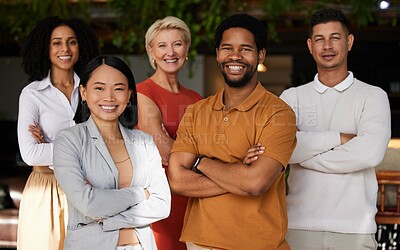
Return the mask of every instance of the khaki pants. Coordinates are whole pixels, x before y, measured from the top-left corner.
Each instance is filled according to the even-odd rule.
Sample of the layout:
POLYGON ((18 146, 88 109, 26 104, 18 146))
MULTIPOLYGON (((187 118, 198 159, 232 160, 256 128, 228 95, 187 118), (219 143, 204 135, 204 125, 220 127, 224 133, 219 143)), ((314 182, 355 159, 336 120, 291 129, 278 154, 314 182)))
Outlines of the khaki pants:
POLYGON ((215 248, 205 248, 190 242, 186 242, 187 250, 218 250, 215 248))
POLYGON ((287 234, 286 239, 292 250, 356 250, 377 249, 377 244, 374 234, 348 234, 328 232, 315 231, 297 230, 293 230, 289 229, 287 234))

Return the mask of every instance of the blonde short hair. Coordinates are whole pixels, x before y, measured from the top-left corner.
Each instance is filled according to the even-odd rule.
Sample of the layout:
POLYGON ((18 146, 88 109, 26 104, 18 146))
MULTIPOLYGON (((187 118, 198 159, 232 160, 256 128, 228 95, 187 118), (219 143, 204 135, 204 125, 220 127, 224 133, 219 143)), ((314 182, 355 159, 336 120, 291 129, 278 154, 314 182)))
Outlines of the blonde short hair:
POLYGON ((178 18, 173 16, 168 16, 162 19, 159 19, 152 24, 147 31, 145 37, 145 43, 146 51, 148 55, 151 66, 155 69, 156 69, 156 65, 154 65, 153 59, 150 53, 149 52, 149 47, 151 47, 151 44, 153 40, 158 34, 160 31, 168 29, 176 29, 181 31, 183 35, 183 42, 189 47, 191 43, 191 36, 190 31, 188 27, 185 22, 178 18))

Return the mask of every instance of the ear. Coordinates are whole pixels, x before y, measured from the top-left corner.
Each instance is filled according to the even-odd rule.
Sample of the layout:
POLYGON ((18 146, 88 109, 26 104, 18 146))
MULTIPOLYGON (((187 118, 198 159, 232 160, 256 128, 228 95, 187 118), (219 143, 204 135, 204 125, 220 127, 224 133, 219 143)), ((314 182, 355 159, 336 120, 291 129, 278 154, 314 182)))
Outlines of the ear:
POLYGON ((353 34, 349 34, 347 38, 348 51, 350 51, 352 48, 354 41, 354 36, 353 34))
POLYGON ((307 39, 307 44, 310 54, 312 54, 312 42, 310 38, 307 39))
POLYGON ((79 89, 81 97, 82 100, 86 100, 87 99, 86 96, 86 89, 81 85, 80 84, 79 89))
POLYGON ((267 50, 263 49, 259 51, 258 54, 258 62, 259 64, 262 63, 260 64, 264 63, 266 55, 266 51, 267 50))

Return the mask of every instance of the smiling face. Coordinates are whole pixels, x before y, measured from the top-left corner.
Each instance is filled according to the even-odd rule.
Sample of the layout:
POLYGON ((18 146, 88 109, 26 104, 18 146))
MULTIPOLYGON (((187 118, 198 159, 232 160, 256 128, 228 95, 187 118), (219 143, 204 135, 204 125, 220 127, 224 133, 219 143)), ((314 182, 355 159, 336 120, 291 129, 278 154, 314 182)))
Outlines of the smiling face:
POLYGON ((74 64, 78 61, 79 57, 79 46, 77 38, 75 32, 69 27, 64 25, 56 28, 52 32, 50 40, 49 53, 50 60, 52 64, 52 69, 73 70, 74 64))
POLYGON ((253 33, 243 28, 231 28, 224 31, 223 33, 221 42, 219 46, 216 50, 217 56, 217 61, 220 70, 224 77, 226 84, 231 87, 239 88, 245 86, 251 82, 257 81, 257 76, 256 72, 258 63, 264 61, 265 55, 265 50, 260 50, 258 53, 253 33))
POLYGON ((188 51, 188 45, 184 41, 184 37, 183 32, 177 29, 166 29, 162 30, 156 35, 147 50, 151 53, 152 57, 155 61, 157 71, 160 70, 166 73, 177 73, 182 67, 186 59, 188 51))
POLYGON ((340 22, 334 21, 336 22, 330 22, 318 24, 313 27, 312 33, 312 37, 307 40, 308 48, 314 59, 317 65, 318 72, 322 71, 339 70, 347 72, 347 56, 352 47, 354 39, 353 35, 348 35, 343 27, 340 22))
POLYGON ((128 81, 125 75, 115 68, 103 64, 94 70, 86 85, 86 87, 80 86, 80 91, 82 100, 86 100, 92 117, 96 124, 113 123, 117 123, 120 115, 122 114, 126 107, 132 92, 128 87, 128 81))

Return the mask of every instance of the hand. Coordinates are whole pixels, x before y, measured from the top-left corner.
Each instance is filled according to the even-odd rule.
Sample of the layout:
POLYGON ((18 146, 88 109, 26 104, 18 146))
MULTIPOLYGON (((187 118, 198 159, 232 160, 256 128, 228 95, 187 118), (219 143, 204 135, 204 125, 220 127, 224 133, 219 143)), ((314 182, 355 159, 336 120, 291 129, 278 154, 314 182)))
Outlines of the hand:
POLYGON ((257 160, 259 155, 263 154, 265 151, 265 147, 260 145, 262 144, 261 143, 257 143, 257 144, 250 147, 243 161, 243 163, 248 165, 252 163, 252 162, 257 160))
POLYGON ((351 134, 340 133, 340 137, 341 145, 345 144, 346 143, 356 136, 357 135, 351 134))
POLYGON ((29 125, 28 131, 29 131, 34 139, 39 143, 46 143, 45 138, 44 140, 44 135, 42 130, 38 123, 35 120, 34 124, 29 125))

